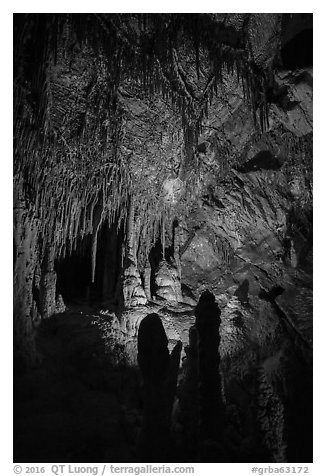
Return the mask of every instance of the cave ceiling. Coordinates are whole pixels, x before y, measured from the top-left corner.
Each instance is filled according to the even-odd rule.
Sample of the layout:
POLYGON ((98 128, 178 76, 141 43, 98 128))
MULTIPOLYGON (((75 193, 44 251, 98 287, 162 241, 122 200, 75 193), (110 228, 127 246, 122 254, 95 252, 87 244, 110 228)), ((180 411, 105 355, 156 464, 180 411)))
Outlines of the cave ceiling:
POLYGON ((283 44, 311 26, 311 15, 259 14, 100 14, 48 15, 19 14, 15 23, 15 157, 14 166, 17 178, 23 174, 29 198, 44 223, 44 229, 56 239, 60 248, 89 231, 84 213, 98 200, 102 200, 104 212, 110 220, 123 219, 131 195, 140 214, 147 217, 145 235, 152 242, 155 223, 166 207, 163 183, 178 176, 183 191, 176 205, 189 207, 190 203, 207 184, 208 177, 226 178, 233 168, 248 160, 244 150, 255 148, 256 144, 267 137, 275 144, 275 136, 282 134, 293 144, 312 131, 309 101, 302 101, 302 95, 310 94, 307 85, 311 79, 311 71, 308 66, 300 70, 301 77, 283 68, 281 55, 283 44), (68 218, 70 226, 64 227, 62 222, 68 218))

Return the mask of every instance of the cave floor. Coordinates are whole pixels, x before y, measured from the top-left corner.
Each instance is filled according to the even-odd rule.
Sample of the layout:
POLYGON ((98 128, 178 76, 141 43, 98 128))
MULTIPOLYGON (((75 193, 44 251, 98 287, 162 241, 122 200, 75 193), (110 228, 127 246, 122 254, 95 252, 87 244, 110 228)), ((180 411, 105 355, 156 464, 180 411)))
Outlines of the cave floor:
MULTIPOLYGON (((14 462, 136 462, 136 443, 141 424, 142 402, 142 380, 137 366, 115 361, 119 356, 119 343, 108 349, 108 341, 115 342, 117 335, 108 336, 107 332, 112 330, 112 311, 102 312, 95 308, 81 305, 75 305, 65 312, 43 322, 37 330, 37 348, 40 355, 40 365, 24 374, 14 376, 14 462)), ((162 303, 152 303, 127 313, 127 321, 135 326, 127 331, 131 345, 128 351, 135 362, 137 357, 136 336, 138 326, 141 319, 150 312, 160 312, 168 336, 171 349, 180 337, 184 344, 188 343, 188 331, 194 320, 193 309, 186 305, 167 306, 162 303)))
MULTIPOLYGON (((84 308, 83 310, 68 311, 49 320, 42 325, 38 333, 38 348, 42 355, 41 365, 24 375, 15 377, 14 386, 14 462, 117 462, 134 461, 133 444, 123 411, 124 384, 129 380, 129 387, 135 379, 130 376, 132 369, 126 369, 122 372, 108 365, 101 334, 94 322, 94 316, 91 309, 84 308)), ((137 392, 131 394, 137 398, 137 392)))

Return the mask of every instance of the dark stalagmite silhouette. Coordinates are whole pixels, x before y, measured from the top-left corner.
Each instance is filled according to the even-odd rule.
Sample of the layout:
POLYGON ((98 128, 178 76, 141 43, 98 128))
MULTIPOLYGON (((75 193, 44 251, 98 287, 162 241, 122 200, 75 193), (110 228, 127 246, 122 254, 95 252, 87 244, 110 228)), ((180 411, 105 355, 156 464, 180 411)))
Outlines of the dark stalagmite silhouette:
POLYGON ((195 311, 197 336, 198 374, 199 404, 199 461, 224 461, 226 456, 223 446, 223 438, 225 423, 225 411, 222 397, 221 380, 219 367, 220 363, 219 347, 220 339, 219 329, 221 321, 220 316, 221 312, 212 293, 205 291, 200 298, 195 311))
POLYGON ((177 383, 177 377, 180 361, 180 356, 182 345, 179 340, 169 356, 168 341, 161 319, 155 312, 146 316, 141 322, 138 333, 138 361, 144 380, 144 399, 143 422, 137 448, 137 457, 139 461, 158 462, 169 461, 171 456, 171 437, 170 432, 172 407, 177 383))
POLYGON ((139 328, 138 337, 138 362, 142 372, 145 381, 153 383, 158 383, 164 381, 168 371, 169 361, 168 341, 161 319, 155 312, 146 316, 142 321, 139 328))
POLYGON ((197 461, 198 435, 198 375, 197 332, 196 327, 194 324, 189 330, 189 345, 185 347, 186 358, 184 361, 184 377, 180 391, 180 418, 182 426, 183 426, 184 438, 183 444, 189 461, 197 461))

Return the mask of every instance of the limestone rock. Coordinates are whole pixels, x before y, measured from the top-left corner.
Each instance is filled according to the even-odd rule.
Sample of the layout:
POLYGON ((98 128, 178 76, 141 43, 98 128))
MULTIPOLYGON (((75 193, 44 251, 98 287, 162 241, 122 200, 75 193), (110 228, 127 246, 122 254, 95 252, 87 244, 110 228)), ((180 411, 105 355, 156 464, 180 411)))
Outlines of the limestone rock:
POLYGON ((36 328, 41 324, 42 319, 40 314, 38 311, 37 306, 35 302, 36 301, 33 301, 32 310, 32 319, 33 327, 36 328))
POLYGON ((137 265, 130 261, 128 266, 124 271, 123 285, 123 289, 124 303, 127 308, 130 307, 141 306, 146 304, 147 300, 138 269, 137 265))
POLYGON ((66 311, 66 306, 63 300, 63 298, 61 294, 59 294, 56 299, 56 308, 55 312, 58 314, 58 313, 62 313, 66 311))
POLYGON ((267 379, 263 368, 258 368, 258 399, 257 417, 264 442, 270 453, 274 462, 286 462, 286 457, 285 429, 284 426, 284 406, 278 395, 274 392, 273 388, 267 379))
POLYGON ((56 282, 57 276, 55 271, 48 271, 42 274, 40 286, 41 304, 41 312, 42 318, 48 318, 52 316, 52 315, 56 313, 56 282))
POLYGON ((163 196, 165 203, 174 205, 179 202, 178 201, 182 194, 183 188, 183 182, 178 177, 176 178, 167 178, 163 184, 163 196))
POLYGON ((156 290, 156 295, 161 298, 171 302, 183 302, 181 287, 180 277, 177 269, 173 265, 169 264, 166 260, 162 260, 157 271, 155 276, 156 290))
POLYGON ((283 312, 285 313, 291 324, 302 337, 302 338, 312 346, 313 338, 313 325, 311 317, 313 309, 313 292, 311 288, 303 287, 297 280, 297 285, 290 286, 280 295, 276 297, 276 302, 283 312))
POLYGON ((243 306, 236 296, 233 296, 222 310, 221 319, 221 325, 220 329, 221 337, 220 351, 222 357, 231 356, 234 354, 240 353, 247 345, 246 332, 247 321, 250 319, 249 314, 244 308, 243 306))
POLYGON ((37 319, 37 311, 35 303, 33 299, 33 288, 34 274, 38 259, 37 244, 39 233, 39 224, 35 217, 27 212, 26 205, 21 199, 20 195, 21 191, 20 187, 17 183, 14 189, 15 193, 14 223, 15 228, 14 237, 14 271, 13 275, 14 281, 13 285, 14 299, 13 313, 14 321, 14 350, 15 354, 14 358, 16 367, 22 370, 27 367, 35 365, 38 360, 35 344, 35 336, 33 328, 33 320, 37 319))
POLYGON ((274 122, 281 122, 289 130, 298 136, 303 136, 311 132, 313 127, 313 96, 312 91, 313 75, 312 68, 306 68, 295 71, 283 71, 276 74, 275 79, 279 87, 287 92, 283 95, 281 104, 272 105, 271 116, 274 122))

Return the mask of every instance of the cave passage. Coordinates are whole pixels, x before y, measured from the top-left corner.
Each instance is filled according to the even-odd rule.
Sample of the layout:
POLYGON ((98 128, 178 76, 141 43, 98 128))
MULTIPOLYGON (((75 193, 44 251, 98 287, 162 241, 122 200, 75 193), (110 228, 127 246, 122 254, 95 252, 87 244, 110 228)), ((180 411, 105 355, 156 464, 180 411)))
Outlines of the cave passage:
POLYGON ((87 240, 89 246, 85 245, 84 252, 74 252, 65 258, 58 259, 55 264, 55 267, 57 275, 57 293, 62 295, 65 302, 69 303, 79 299, 85 300, 89 299, 89 293, 91 281, 91 247, 90 240, 87 240))
POLYGON ((254 157, 250 160, 246 161, 246 163, 238 168, 238 171, 244 173, 255 171, 266 170, 278 170, 282 166, 282 162, 277 158, 272 155, 270 151, 266 150, 265 151, 261 151, 254 157))
POLYGON ((313 64, 313 29, 305 29, 299 33, 293 38, 286 43, 282 48, 281 52, 282 62, 284 68, 293 70, 298 68, 311 67, 313 64))
POLYGON ((55 266, 57 274, 57 294, 61 294, 66 304, 79 301, 89 305, 106 301, 110 301, 114 304, 118 299, 116 294, 118 283, 122 269, 122 253, 123 233, 107 223, 104 223, 100 228, 97 239, 97 243, 95 276, 94 283, 92 283, 92 241, 90 236, 85 237, 83 240, 77 243, 76 250, 64 258, 58 259, 55 266))

